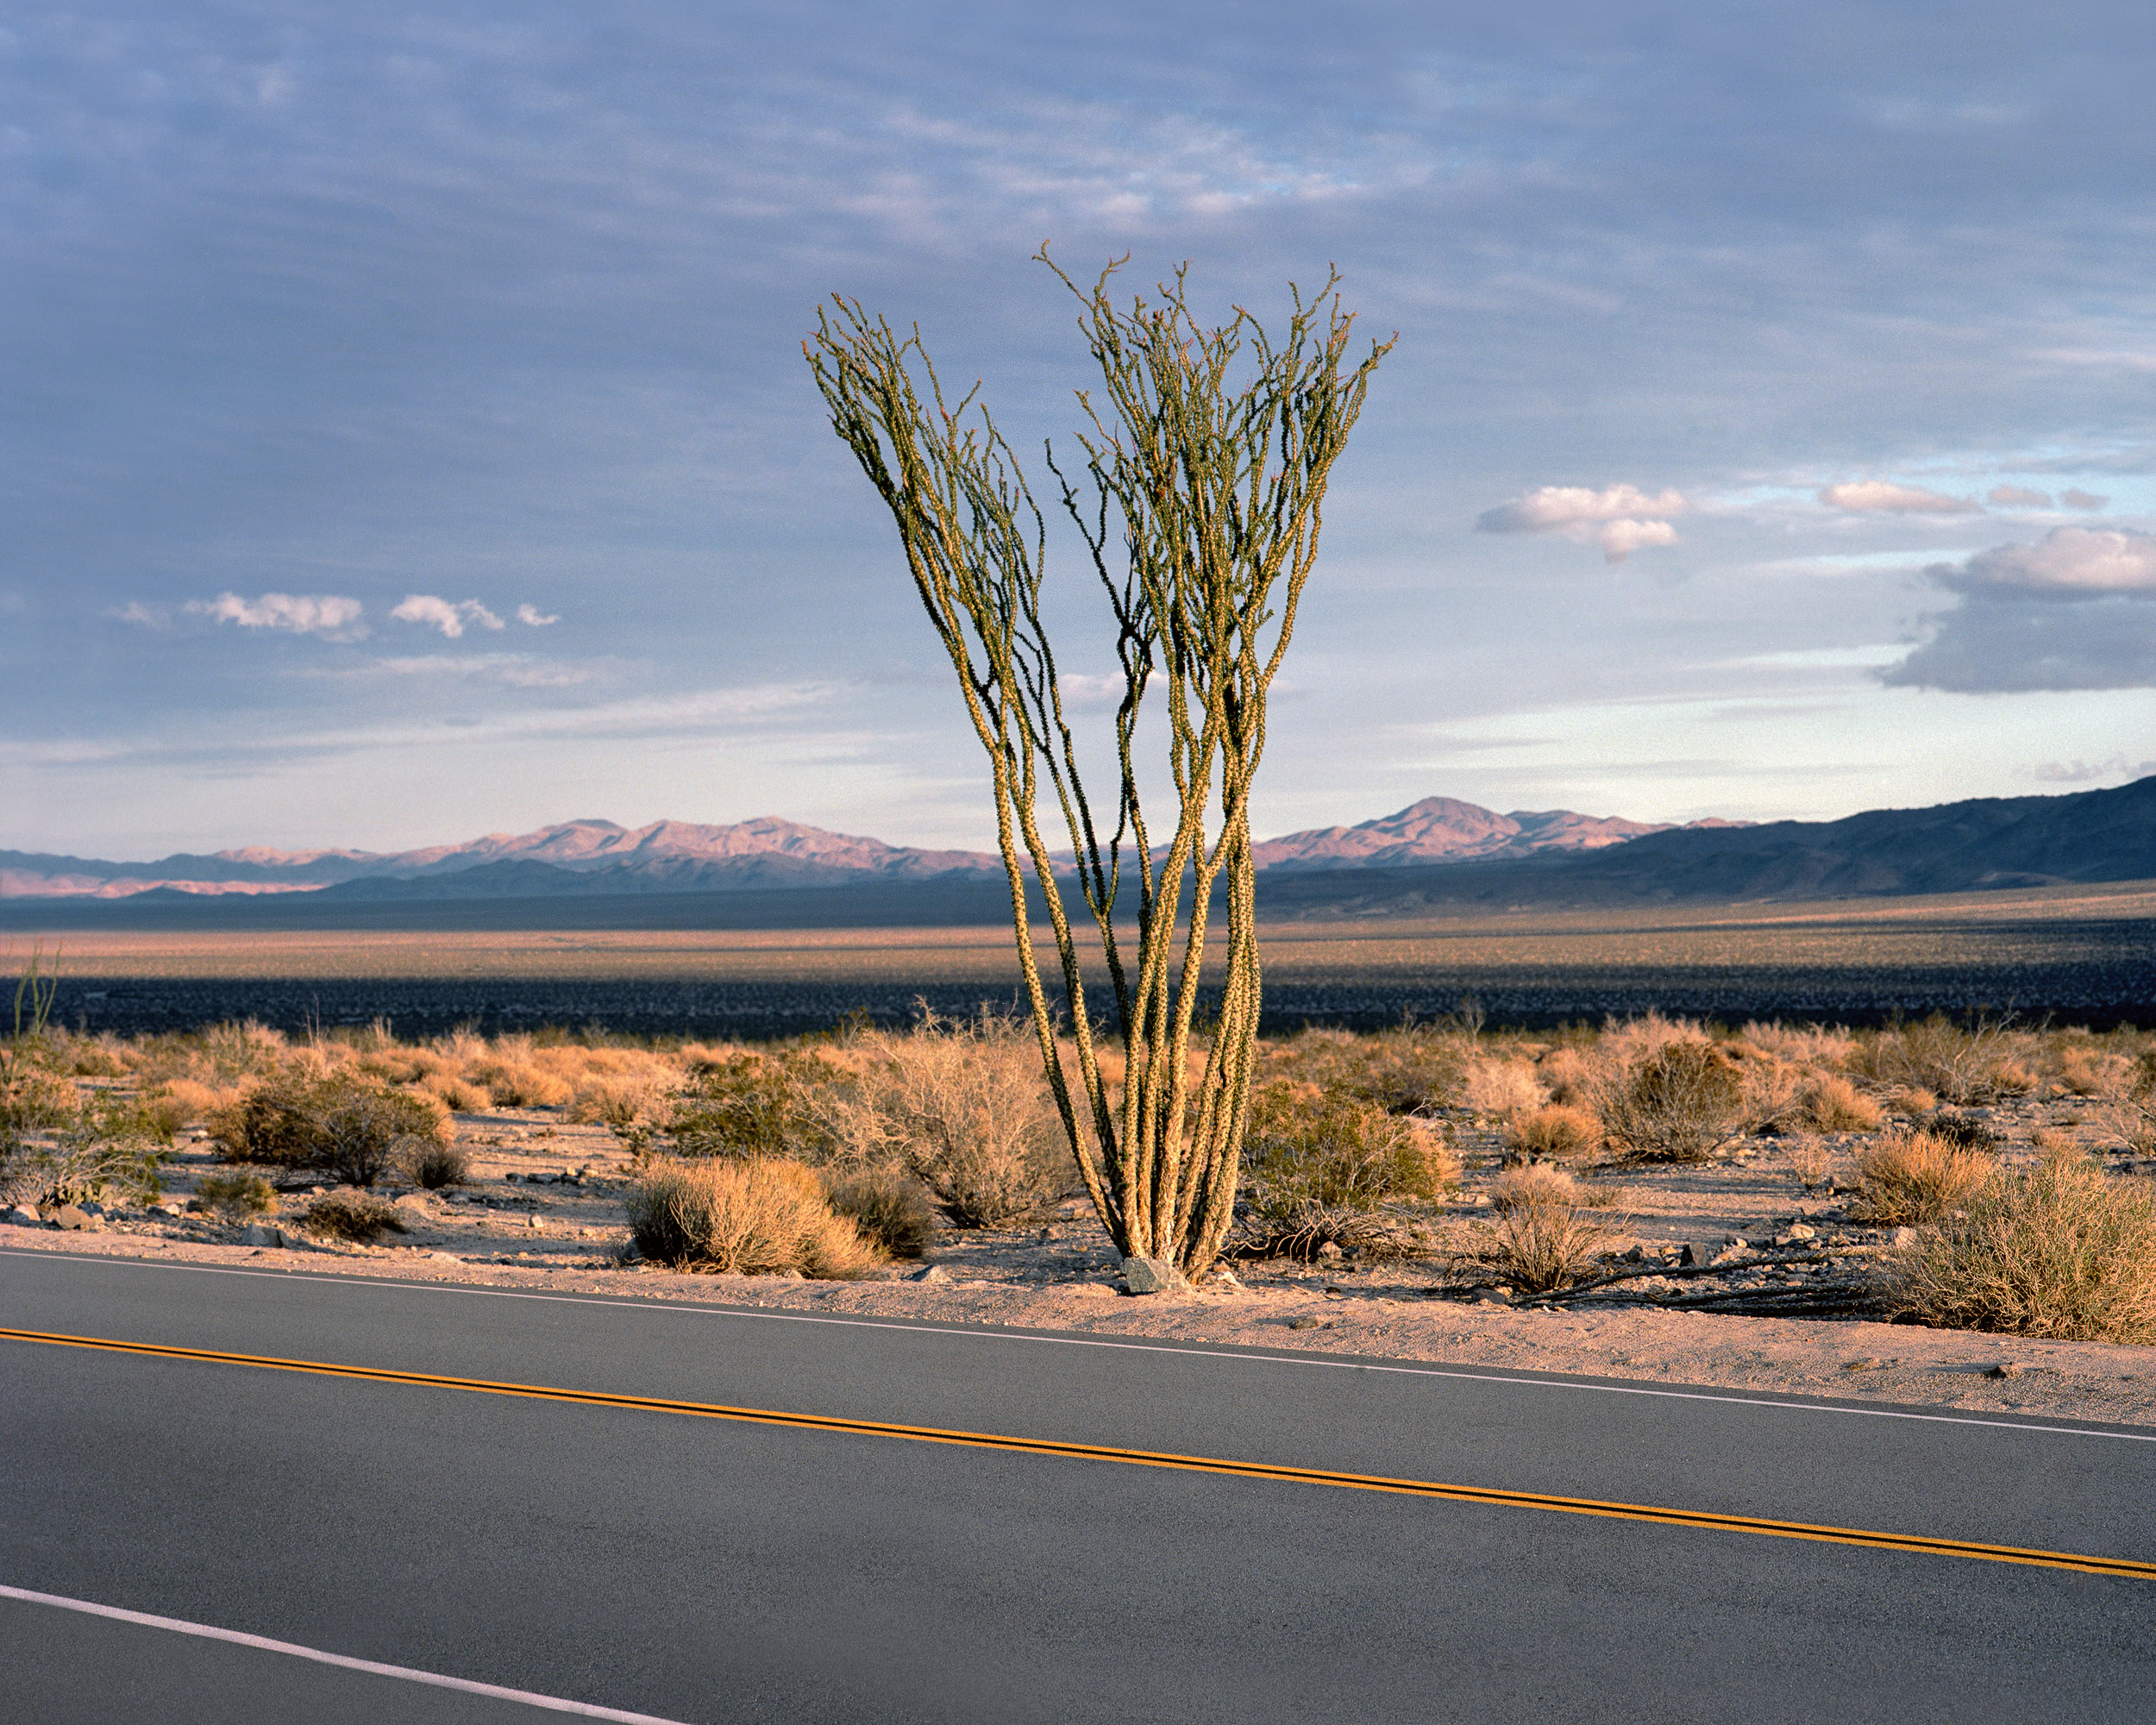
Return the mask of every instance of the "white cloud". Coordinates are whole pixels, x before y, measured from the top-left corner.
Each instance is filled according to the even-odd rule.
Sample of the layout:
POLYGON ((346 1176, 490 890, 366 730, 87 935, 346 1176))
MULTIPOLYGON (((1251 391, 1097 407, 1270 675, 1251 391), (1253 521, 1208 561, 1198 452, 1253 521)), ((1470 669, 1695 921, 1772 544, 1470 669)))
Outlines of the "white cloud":
POLYGON ((2053 499, 2049 493, 2028 488, 2003 483, 1993 488, 1985 499, 1995 507, 2047 508, 2053 507, 2053 499))
POLYGON ((1820 503, 1849 512, 1959 514, 1982 512, 1982 506, 1972 499, 1954 498, 1923 489, 1875 480, 1838 484, 1823 488, 1818 494, 1820 503))
POLYGON ((390 612, 393 619, 439 629, 444 637, 453 639, 461 637, 467 624, 474 624, 495 631, 505 628, 504 620, 475 599, 454 603, 434 595, 410 594, 390 612))
POLYGON ((2134 530, 2060 526, 2033 545, 2004 545, 1976 554, 1961 565, 1933 564, 1925 574, 1956 591, 1970 594, 2074 599, 2108 596, 2156 597, 2156 536, 2134 530))
POLYGON ((542 615, 534 605, 527 602, 517 605, 516 615, 519 623, 534 627, 544 627, 558 623, 561 619, 559 614, 542 615))
POLYGON ((2065 506, 2078 511, 2092 512, 2103 509, 2110 500, 2108 497, 2096 495, 2073 487, 2061 493, 2059 500, 2065 506))
POLYGON ((447 654, 376 658, 364 668, 370 674, 443 679, 479 678, 516 687, 541 688, 576 687, 593 681, 599 673, 590 666, 549 662, 519 653, 465 655, 447 654))
POLYGON ((1558 531, 1583 542, 1592 538, 1612 563, 1622 561, 1631 550, 1644 546, 1677 543, 1677 536, 1668 517, 1683 512, 1689 506, 1684 496, 1672 489, 1651 496, 1626 483, 1597 491, 1588 487, 1543 486, 1524 497, 1484 512, 1476 519, 1476 530, 1495 533, 1558 531))
POLYGON ((141 601, 131 601, 126 605, 109 613, 117 620, 157 628, 163 628, 170 620, 169 607, 146 604, 141 601))
POLYGON ((211 601, 190 600, 185 607, 189 613, 207 616, 216 622, 232 622, 242 628, 319 635, 331 640, 353 640, 366 635, 361 602, 353 598, 331 595, 293 595, 268 592, 252 602, 228 591, 211 601))

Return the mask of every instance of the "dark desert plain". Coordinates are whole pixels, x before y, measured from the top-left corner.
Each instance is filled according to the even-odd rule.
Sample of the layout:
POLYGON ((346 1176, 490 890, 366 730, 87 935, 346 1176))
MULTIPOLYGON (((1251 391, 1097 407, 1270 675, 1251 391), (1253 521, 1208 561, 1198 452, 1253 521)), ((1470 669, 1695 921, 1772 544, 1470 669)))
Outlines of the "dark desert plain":
MULTIPOLYGON (((411 906, 340 908, 329 925, 305 926, 310 905, 277 906, 286 925, 186 926, 187 905, 127 926, 51 905, 0 909, 9 944, 59 949, 58 1022, 128 1035, 248 1018, 288 1031, 389 1020, 397 1034, 421 1037, 468 1024, 489 1032, 555 1025, 633 1035, 723 1034, 752 1039, 824 1031, 857 1013, 890 1024, 917 1017, 921 1001, 946 1016, 1012 1001, 1018 985, 1009 929, 990 888, 968 893, 969 921, 948 925, 781 928, 697 925, 773 913, 752 894, 411 906)), ((1655 1009, 1733 1022, 1780 1018, 1863 1026, 1942 1010, 2108 1028, 2156 1017, 2156 881, 2126 881, 1883 899, 1581 909, 1458 910, 1438 915, 1269 920, 1263 928, 1268 1033, 1316 1024, 1361 1029, 1454 1015, 1470 1000, 1494 1024, 1537 1028, 1655 1009)), ((846 893, 781 895, 873 917, 881 901, 846 893)), ((1036 957, 1052 976, 1053 945, 1037 925, 1036 957)))

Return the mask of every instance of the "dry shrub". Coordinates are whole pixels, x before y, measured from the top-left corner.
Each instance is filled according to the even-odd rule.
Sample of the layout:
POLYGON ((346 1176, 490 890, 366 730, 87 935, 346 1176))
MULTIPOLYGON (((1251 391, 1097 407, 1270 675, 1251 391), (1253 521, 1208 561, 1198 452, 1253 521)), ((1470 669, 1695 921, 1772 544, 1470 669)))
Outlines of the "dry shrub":
POLYGON ((398 1173, 413 1184, 431 1190, 464 1183, 468 1172, 469 1151, 456 1144, 430 1138, 406 1136, 392 1150, 392 1164, 398 1173))
POLYGON ((1854 1164, 1858 1207, 1872 1221, 1889 1226, 1937 1222, 1970 1201, 1997 1173, 1997 1157, 1989 1151, 1953 1144, 1926 1132, 1893 1132, 1857 1154, 1854 1164))
POLYGON ((1980 1151, 1994 1151, 2004 1141, 2002 1134, 1986 1122, 1952 1110, 1939 1108, 1919 1122, 1920 1130, 1942 1141, 1962 1148, 1980 1151))
POLYGON ((1805 1191, 1809 1194, 1830 1183, 1838 1160, 1816 1134, 1802 1133, 1790 1140, 1789 1151, 1792 1171, 1805 1191))
POLYGON ((345 1189, 326 1194, 310 1204, 302 1218, 304 1226, 323 1234, 363 1243, 373 1240, 385 1232, 405 1232, 404 1224, 392 1203, 370 1192, 345 1189))
POLYGON ((1502 1213, 1497 1223, 1485 1230, 1487 1240, 1482 1255, 1507 1283, 1531 1293, 1547 1293, 1569 1285, 1591 1269, 1611 1238, 1608 1229, 1554 1192, 1549 1195, 1523 1195, 1502 1213))
POLYGON ((1603 1140, 1601 1127, 1593 1113, 1575 1105, 1552 1104, 1538 1110, 1514 1124, 1507 1136, 1507 1147, 1514 1156, 1525 1158, 1564 1161, 1588 1156, 1601 1149, 1603 1140))
POLYGON ((1598 1085, 1595 1110, 1609 1141, 1625 1155, 1643 1161, 1690 1163, 1706 1160, 1735 1132, 1744 1116, 1743 1083, 1736 1061, 1702 1038, 1672 1037, 1628 1060, 1598 1085))
POLYGON ((1830 1068, 1842 1064, 1856 1049, 1856 1037, 1841 1027, 1808 1024, 1793 1026, 1753 1022, 1745 1025, 1742 1040, 1768 1057, 1798 1067, 1830 1068))
POLYGON ((1240 1213, 1223 1246, 1222 1256, 1241 1261, 1286 1258, 1308 1261, 1329 1255, 1325 1249, 1332 1246, 1341 1257, 1375 1259, 1411 1257, 1426 1251, 1432 1241, 1427 1233, 1398 1214, 1359 1208, 1310 1205, 1283 1215, 1268 1216, 1250 1209, 1240 1213))
POLYGON ((2046 1156, 2034 1168, 2003 1175, 1970 1202, 1961 1218, 1926 1233, 1894 1265, 1890 1292, 1896 1311, 1929 1324, 2052 1339, 2156 1344, 2156 1194, 2110 1178, 2086 1157, 2065 1151, 2046 1156))
POLYGON ((1498 1215, 1507 1215, 1515 1208, 1539 1203, 1576 1204, 1580 1186, 1569 1171, 1541 1164, 1530 1164, 1505 1171, 1491 1182, 1489 1190, 1492 1203, 1498 1215))
POLYGON ((205 1121, 216 1112, 237 1103, 243 1093, 239 1086, 214 1086, 182 1076, 170 1080, 161 1088, 181 1117, 179 1124, 183 1126, 205 1121))
POLYGON ((1981 1103, 2030 1088, 2033 1080, 2015 1061, 2005 1026, 1980 1021, 1970 1027, 1959 1026, 1941 1013, 1923 1020, 1902 1024, 1880 1032, 1859 1047, 1855 1063, 1880 1084, 1925 1089, 1957 1106, 1981 1103))
POLYGON ((209 1175, 197 1182, 197 1196, 204 1207, 227 1224, 235 1224, 268 1211, 275 1201, 275 1190, 269 1182, 258 1175, 237 1171, 209 1175))
POLYGON ((821 1086, 806 1095, 818 1153, 843 1168, 900 1168, 926 1183, 959 1226, 1001 1226, 1036 1214, 1069 1185, 1075 1172, 1061 1120, 1048 1091, 1031 1027, 984 1013, 956 1024, 931 1018, 913 1033, 862 1031, 848 1045, 859 1067, 850 1077, 821 1086))
POLYGON ((688 1082, 676 1093, 658 1130, 669 1140, 674 1155, 688 1157, 712 1156, 761 1157, 799 1153, 813 1132, 815 1093, 847 1076, 837 1065, 818 1053, 731 1051, 716 1057, 693 1059, 688 1082))
POLYGON ((1393 1199, 1432 1199, 1458 1180, 1458 1166, 1442 1138, 1427 1123, 1392 1114, 1373 1102, 1320 1089, 1313 1084, 1267 1083, 1253 1098, 1243 1159, 1261 1214, 1282 1219, 1316 1208, 1369 1209, 1393 1199))
POLYGON ((2071 1041, 2058 1049, 2054 1069, 2058 1083, 2067 1091, 2078 1095, 2114 1099, 2126 1095, 2136 1072, 2136 1063, 2126 1054, 2071 1041))
POLYGON ((434 1099, 408 1091, 385 1089, 346 1073, 312 1077, 295 1071, 267 1081, 210 1119, 211 1134, 234 1161, 324 1170, 352 1186, 369 1186, 389 1170, 404 1140, 412 1137, 448 1141, 447 1112, 434 1099))
POLYGON ((1330 1028, 1307 1028, 1283 1041, 1265 1045, 1266 1076, 1285 1082, 1309 1083, 1378 1105, 1392 1113, 1409 1113, 1444 1105, 1459 1090, 1466 1071, 1468 1043, 1457 1034, 1428 1027, 1410 1026, 1368 1036, 1330 1028))
POLYGON ((599 1076, 584 1078, 573 1088, 564 1113, 567 1121, 579 1124, 603 1124, 617 1131, 627 1129, 641 1120, 652 1119, 660 1106, 662 1088, 640 1077, 599 1076))
POLYGON ((553 1107, 567 1101, 573 1093, 570 1084, 530 1061, 496 1060, 479 1063, 463 1075, 466 1082, 485 1090, 491 1106, 514 1107, 553 1107))
POLYGON ((1589 1106, 1601 1066, 1585 1049, 1566 1044, 1552 1050, 1539 1062, 1538 1077, 1557 1105, 1570 1107, 1589 1106))
POLYGON ((693 1164, 667 1162, 654 1168, 630 1191, 629 1222, 636 1245, 644 1256, 675 1268, 737 1274, 774 1274, 793 1270, 822 1279, 859 1276, 877 1261, 877 1253, 852 1221, 832 1212, 816 1173, 798 1163, 779 1158, 742 1160, 708 1157, 693 1164))
POLYGON ((1796 1119, 1804 1126, 1821 1132, 1862 1132, 1877 1130, 1885 1117, 1878 1103, 1857 1090, 1848 1079, 1833 1073, 1813 1074, 1799 1086, 1796 1098, 1796 1119))
POLYGON ((1528 1114, 1541 1107, 1549 1099, 1532 1062, 1523 1059, 1477 1058, 1468 1063, 1461 1098, 1463 1105, 1478 1113, 1509 1116, 1528 1114))
POLYGON ((424 1094, 435 1097, 448 1112, 461 1114, 484 1112, 491 1104, 488 1094, 461 1077, 447 1071, 436 1071, 422 1079, 418 1088, 424 1094))
POLYGON ((932 1204, 925 1189, 916 1181, 892 1169, 865 1172, 839 1180, 830 1189, 829 1203, 834 1213, 852 1221, 862 1236, 893 1258, 920 1258, 934 1239, 936 1226, 932 1204))

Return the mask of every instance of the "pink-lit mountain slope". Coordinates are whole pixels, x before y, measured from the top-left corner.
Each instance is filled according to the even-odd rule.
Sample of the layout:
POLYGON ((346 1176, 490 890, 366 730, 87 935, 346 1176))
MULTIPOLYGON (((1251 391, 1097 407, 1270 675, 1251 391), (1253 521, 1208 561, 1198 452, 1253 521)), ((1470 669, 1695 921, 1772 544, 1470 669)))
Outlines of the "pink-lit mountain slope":
POLYGON ((1667 827, 1616 818, 1598 818, 1565 811, 1519 811, 1505 814, 1449 798, 1430 797, 1390 815, 1351 826, 1313 829, 1258 843, 1252 848, 1258 868, 1268 870, 1389 867, 1514 857, 1545 852, 1603 849, 1667 827))

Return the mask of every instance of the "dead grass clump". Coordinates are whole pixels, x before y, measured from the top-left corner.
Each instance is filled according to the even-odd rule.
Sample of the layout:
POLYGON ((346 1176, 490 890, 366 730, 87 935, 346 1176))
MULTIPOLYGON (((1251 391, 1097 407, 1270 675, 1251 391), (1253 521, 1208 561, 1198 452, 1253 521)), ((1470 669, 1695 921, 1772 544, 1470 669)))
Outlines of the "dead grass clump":
POLYGON ((368 1187, 390 1169, 404 1140, 413 1138, 448 1140, 447 1112, 427 1096, 373 1086, 348 1073, 314 1076, 289 1072, 264 1082, 208 1121, 213 1137, 234 1161, 326 1171, 351 1186, 368 1187))
POLYGON ((1514 1157, 1538 1160, 1566 1161, 1591 1155, 1603 1145, 1603 1132, 1595 1115, 1583 1107, 1551 1103, 1516 1121, 1507 1135, 1507 1148, 1514 1157))
POLYGON ((1531 1061, 1516 1058, 1476 1058, 1468 1063, 1461 1098, 1463 1105, 1478 1113, 1507 1116, 1524 1115, 1540 1108, 1549 1099, 1531 1061))
POLYGON ((450 1113, 462 1114, 483 1112, 491 1104, 487 1092, 452 1072, 436 1071, 429 1074, 420 1081, 417 1088, 424 1094, 433 1096, 450 1113))
POLYGON ((1427 1123, 1392 1114, 1376 1104, 1307 1084, 1266 1084, 1253 1099, 1243 1160, 1259 1213, 1281 1219, 1315 1208, 1370 1209, 1393 1199, 1431 1199, 1458 1182, 1458 1164, 1442 1138, 1427 1123))
POLYGON ((1037 1214, 1070 1182, 1075 1173, 1060 1118, 1049 1095, 1031 1026, 986 1014, 956 1024, 931 1018, 912 1034, 864 1031, 848 1044, 859 1070, 807 1094, 818 1154, 843 1168, 900 1168, 926 1184, 959 1226, 1001 1226, 1037 1214))
POLYGON ((801 1164, 780 1158, 743 1159, 707 1158, 693 1164, 667 1162, 652 1169, 629 1193, 628 1209, 632 1238, 644 1256, 678 1269, 738 1274, 775 1274, 794 1270, 819 1279, 860 1276, 877 1261, 877 1253, 852 1221, 832 1212, 816 1173, 801 1164))
POLYGON ((1242 1212, 1223 1245, 1222 1257, 1244 1261, 1284 1258, 1308 1261, 1333 1257, 1368 1259, 1401 1258, 1422 1254, 1433 1244, 1428 1233, 1395 1214, 1353 1208, 1312 1204, 1282 1214, 1266 1215, 1250 1208, 1242 1212))
POLYGON ((1543 1057, 1538 1065, 1538 1076, 1555 1104, 1570 1107, 1590 1106, 1595 1082, 1601 1070, 1599 1063, 1583 1048, 1569 1044, 1556 1047, 1543 1057))
POLYGON ((1804 1080, 1796 1092, 1795 1113, 1797 1120, 1805 1126, 1821 1132, 1865 1132, 1877 1130, 1883 1123, 1885 1113, 1875 1101, 1857 1090, 1848 1079, 1833 1073, 1817 1073, 1804 1080))
POLYGON ((2034 1168, 2005 1174, 1971 1201, 1962 1216, 1923 1235, 1894 1267, 1890 1294, 1896 1312, 1939 1327, 1977 1329, 2049 1339, 2156 1344, 2156 1194, 2108 1177, 2097 1165, 2076 1151, 2047 1154, 2034 1168))
POLYGON ((162 1087, 162 1093, 180 1116, 179 1125, 184 1126, 206 1121, 212 1114, 237 1102, 244 1092, 240 1086, 214 1086, 181 1076, 166 1082, 162 1087))
POLYGON ((829 1203, 834 1213, 852 1221, 862 1236, 893 1258, 920 1258, 932 1241, 937 1229, 930 1194, 916 1181, 893 1170, 868 1171, 839 1180, 829 1191, 829 1203))
POLYGON ((1743 1082, 1735 1061, 1702 1038, 1671 1037, 1606 1076, 1597 1088, 1596 1112, 1609 1141, 1626 1156, 1642 1161, 1689 1163, 1705 1161, 1737 1131, 1744 1113, 1743 1082))
POLYGON ((1952 1110, 1938 1108, 1921 1121, 1919 1130, 1934 1138, 1961 1148, 1981 1151, 1995 1151, 2003 1141, 2002 1135, 1986 1122, 1952 1110))
POLYGON ((1529 1293, 1547 1293, 1565 1287, 1592 1269, 1612 1237, 1604 1225, 1559 1195, 1522 1197, 1501 1214, 1498 1221, 1487 1229, 1482 1257, 1508 1284, 1529 1293))
POLYGON ((328 1193, 310 1204, 302 1218, 304 1226, 317 1233, 362 1243, 370 1242, 385 1232, 405 1232, 404 1224, 392 1203, 371 1192, 346 1189, 328 1193))
POLYGON ((204 1207, 228 1225, 245 1221, 248 1217, 266 1213, 275 1203, 275 1190, 269 1182, 259 1175, 236 1171, 207 1175, 197 1183, 197 1196, 204 1207))
POLYGON ((1792 1171, 1805 1192, 1810 1194, 1830 1183, 1839 1160, 1818 1136, 1802 1132, 1790 1140, 1789 1152, 1792 1171))
POLYGON ((1941 1220, 1973 1199, 1997 1173, 1997 1157, 1991 1152, 1954 1144, 1926 1132, 1891 1133, 1858 1153, 1854 1163, 1858 1208, 1869 1220, 1887 1226, 1934 1223, 1941 1220))

